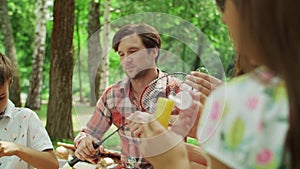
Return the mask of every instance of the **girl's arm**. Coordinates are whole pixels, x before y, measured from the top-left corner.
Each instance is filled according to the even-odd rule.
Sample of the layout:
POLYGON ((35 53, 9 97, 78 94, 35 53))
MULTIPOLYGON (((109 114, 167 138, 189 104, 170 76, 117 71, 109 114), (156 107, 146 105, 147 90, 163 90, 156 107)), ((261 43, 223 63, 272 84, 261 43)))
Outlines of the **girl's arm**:
POLYGON ((217 159, 209 155, 208 155, 209 157, 207 158, 209 158, 208 162, 209 160, 208 164, 210 167, 210 169, 230 169, 230 167, 228 167, 228 166, 221 162, 217 159))
POLYGON ((207 155, 205 155, 203 149, 202 151, 201 147, 186 143, 185 142, 185 146, 186 148, 188 153, 189 161, 194 162, 201 165, 207 166, 207 155))
POLYGON ((190 169, 190 163, 188 159, 187 151, 184 144, 183 137, 173 132, 166 129, 157 121, 153 115, 147 113, 141 112, 137 112, 128 117, 127 125, 135 136, 140 138, 140 145, 141 151, 144 157, 153 165, 155 169, 190 169))

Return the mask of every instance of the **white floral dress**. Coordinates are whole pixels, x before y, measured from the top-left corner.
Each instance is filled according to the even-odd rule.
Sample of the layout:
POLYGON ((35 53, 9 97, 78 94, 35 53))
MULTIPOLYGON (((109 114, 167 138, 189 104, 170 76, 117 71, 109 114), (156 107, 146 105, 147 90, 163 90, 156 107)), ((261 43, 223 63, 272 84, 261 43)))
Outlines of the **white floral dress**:
POLYGON ((284 82, 274 75, 263 66, 250 73, 236 78, 227 84, 219 88, 208 98, 199 124, 198 133, 198 139, 200 144, 205 150, 209 154, 230 167, 240 169, 265 169, 278 168, 282 163, 282 159, 288 127, 289 107, 284 82))

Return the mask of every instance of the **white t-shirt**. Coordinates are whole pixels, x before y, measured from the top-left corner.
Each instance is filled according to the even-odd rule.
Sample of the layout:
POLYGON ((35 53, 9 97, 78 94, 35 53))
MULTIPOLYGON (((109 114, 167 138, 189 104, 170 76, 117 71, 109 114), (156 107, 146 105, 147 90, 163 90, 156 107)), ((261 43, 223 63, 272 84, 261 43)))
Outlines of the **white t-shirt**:
MULTIPOLYGON (((41 151, 49 149, 53 149, 52 143, 50 139, 46 130, 38 117, 35 112, 27 108, 19 108, 15 107, 13 103, 9 100, 6 108, 5 113, 2 119, 0 119, 0 140, 3 141, 15 142, 16 143, 36 150, 41 151)), ((18 157, 16 156, 5 156, 0 158, 0 169, 33 169, 33 167, 29 165, 18 157)))

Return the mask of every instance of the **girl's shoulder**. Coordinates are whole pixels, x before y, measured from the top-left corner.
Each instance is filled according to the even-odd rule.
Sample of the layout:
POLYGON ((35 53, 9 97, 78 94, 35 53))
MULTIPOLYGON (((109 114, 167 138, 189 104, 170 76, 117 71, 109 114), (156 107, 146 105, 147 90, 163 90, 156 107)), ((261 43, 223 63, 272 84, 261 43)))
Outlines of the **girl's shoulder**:
POLYGON ((286 95, 285 83, 284 82, 281 78, 271 71, 265 67, 262 66, 246 74, 236 77, 232 79, 217 90, 214 92, 219 93, 225 94, 228 96, 238 94, 239 96, 248 95, 258 94, 261 95, 266 95, 273 97, 268 91, 276 91, 271 94, 279 94, 285 97, 286 95))

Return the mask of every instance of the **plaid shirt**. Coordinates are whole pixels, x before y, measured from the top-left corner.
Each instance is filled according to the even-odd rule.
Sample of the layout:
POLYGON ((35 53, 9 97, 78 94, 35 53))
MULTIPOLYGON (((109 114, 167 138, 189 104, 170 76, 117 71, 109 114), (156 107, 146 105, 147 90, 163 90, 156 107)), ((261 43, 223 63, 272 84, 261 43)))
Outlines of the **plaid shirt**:
MULTIPOLYGON (((111 126, 113 124, 117 127, 121 127, 125 122, 126 117, 133 113, 137 111, 141 111, 145 112, 154 113, 154 105, 150 105, 145 107, 142 107, 139 101, 135 97, 133 93, 130 89, 130 81, 128 77, 126 77, 119 82, 107 88, 101 97, 98 101, 96 108, 91 118, 87 124, 87 127, 81 130, 81 131, 75 140, 75 145, 85 134, 90 135, 100 140, 106 132, 111 126)), ((121 158, 122 162, 128 165, 128 163, 134 163, 136 168, 147 168, 144 166, 152 166, 143 158, 138 146, 139 144, 139 139, 135 137, 130 131, 128 127, 125 126, 118 131, 121 141, 121 158)), ((154 90, 150 94, 154 94, 157 96, 155 98, 151 98, 151 101, 147 101, 150 103, 155 103, 158 97, 165 97, 172 92, 175 85, 175 92, 177 93, 180 85, 182 81, 171 77, 159 79, 154 90), (152 93, 157 91, 158 93, 152 93)), ((159 72, 159 77, 166 75, 166 74, 158 70, 159 72)), ((177 114, 180 112, 175 109, 171 114, 177 114)))

